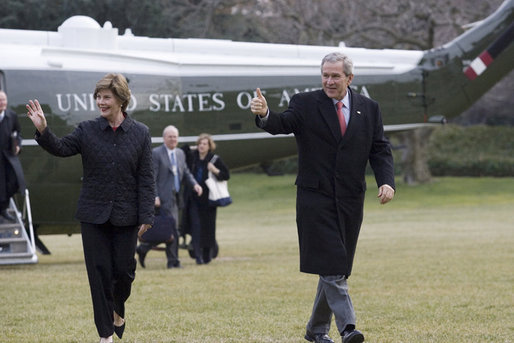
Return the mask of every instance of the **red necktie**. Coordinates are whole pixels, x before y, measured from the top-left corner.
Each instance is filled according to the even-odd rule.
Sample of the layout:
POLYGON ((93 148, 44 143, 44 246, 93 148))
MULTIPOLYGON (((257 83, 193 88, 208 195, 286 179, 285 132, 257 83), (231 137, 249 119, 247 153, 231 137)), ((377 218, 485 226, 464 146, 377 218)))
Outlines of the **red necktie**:
POLYGON ((342 109, 343 105, 344 104, 340 101, 339 100, 336 104, 337 108, 337 113, 339 121, 341 132, 342 136, 344 136, 346 129, 346 123, 342 109))

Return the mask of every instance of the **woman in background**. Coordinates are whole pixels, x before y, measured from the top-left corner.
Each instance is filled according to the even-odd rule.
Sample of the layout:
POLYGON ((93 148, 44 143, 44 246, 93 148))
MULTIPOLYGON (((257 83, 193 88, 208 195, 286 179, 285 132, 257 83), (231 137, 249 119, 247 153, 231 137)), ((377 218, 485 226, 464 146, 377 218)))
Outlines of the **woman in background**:
POLYGON ((208 264, 217 254, 218 248, 216 240, 216 222, 217 208, 209 205, 208 198, 209 194, 209 190, 205 183, 208 176, 209 171, 219 180, 228 180, 230 176, 228 169, 219 156, 212 153, 216 148, 216 144, 209 134, 204 133, 198 136, 196 150, 190 150, 190 155, 188 159, 189 168, 196 180, 202 187, 203 191, 200 197, 191 192, 187 198, 187 209, 189 226, 197 264, 208 264))

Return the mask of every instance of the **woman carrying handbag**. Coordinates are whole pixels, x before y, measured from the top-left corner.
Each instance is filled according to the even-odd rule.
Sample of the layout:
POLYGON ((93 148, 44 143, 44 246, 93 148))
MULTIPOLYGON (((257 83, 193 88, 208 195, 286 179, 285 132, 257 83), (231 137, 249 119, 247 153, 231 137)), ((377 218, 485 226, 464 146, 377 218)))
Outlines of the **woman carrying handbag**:
POLYGON ((211 136, 205 133, 198 136, 196 150, 190 150, 190 155, 188 161, 191 172, 197 181, 202 186, 203 191, 200 197, 191 192, 187 197, 186 209, 187 213, 187 219, 190 230, 195 259, 197 264, 207 264, 218 255, 218 247, 216 239, 216 223, 217 207, 209 205, 209 190, 205 182, 209 176, 209 172, 220 181, 229 179, 230 175, 228 169, 219 156, 213 160, 216 145, 211 136))

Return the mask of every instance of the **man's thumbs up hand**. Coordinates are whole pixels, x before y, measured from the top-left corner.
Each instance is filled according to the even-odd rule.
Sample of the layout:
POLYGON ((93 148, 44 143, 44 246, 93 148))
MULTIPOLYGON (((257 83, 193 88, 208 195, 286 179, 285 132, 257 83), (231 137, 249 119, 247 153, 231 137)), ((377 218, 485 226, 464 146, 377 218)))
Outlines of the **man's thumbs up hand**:
POLYGON ((251 110, 253 114, 263 117, 267 115, 268 109, 267 102, 260 89, 261 88, 257 88, 256 91, 256 97, 254 97, 251 101, 251 110))

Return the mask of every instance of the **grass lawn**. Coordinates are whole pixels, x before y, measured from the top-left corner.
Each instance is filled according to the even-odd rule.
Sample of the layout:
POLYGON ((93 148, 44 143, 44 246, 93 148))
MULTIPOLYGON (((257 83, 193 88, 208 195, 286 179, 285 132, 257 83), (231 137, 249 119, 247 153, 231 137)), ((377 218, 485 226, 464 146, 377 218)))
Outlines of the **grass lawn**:
MULTIPOLYGON (((376 184, 369 178, 364 220, 352 276, 349 280, 350 292, 357 314, 357 326, 366 335, 366 342, 387 343, 407 343, 514 342, 514 178, 439 178, 429 184, 412 187, 399 184, 396 198, 389 204, 381 206, 376 199, 376 184)), ((126 311, 127 327, 122 342, 226 343, 305 342, 303 336, 316 290, 317 276, 299 273, 298 254, 295 218, 295 196, 294 175, 272 177, 247 173, 235 174, 228 184, 235 203, 218 211, 218 239, 221 255, 209 265, 197 266, 184 250, 180 250, 183 270, 167 270, 164 251, 151 251, 147 257, 147 269, 139 268, 126 311)), ((40 255, 37 265, 0 266, 0 286, 2 297, 0 309, 0 342, 98 342, 79 235, 70 236, 42 236, 52 253, 48 256, 40 255)), ((330 335, 340 343, 334 322, 330 335)))

